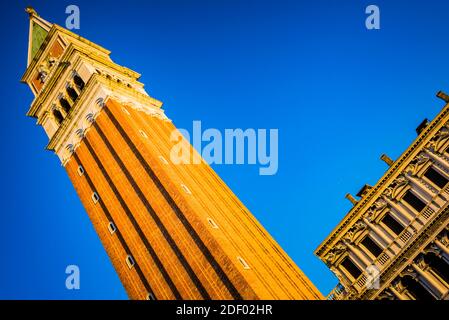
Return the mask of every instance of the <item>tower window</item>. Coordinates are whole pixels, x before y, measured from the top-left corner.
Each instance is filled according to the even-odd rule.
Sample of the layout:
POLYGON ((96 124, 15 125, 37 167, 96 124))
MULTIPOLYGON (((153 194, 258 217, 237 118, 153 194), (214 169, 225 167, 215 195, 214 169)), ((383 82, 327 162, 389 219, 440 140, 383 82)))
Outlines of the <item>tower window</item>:
POLYGON ((80 92, 81 91, 82 91, 85 85, 85 84, 81 77, 77 75, 75 75, 73 80, 74 80, 75 85, 76 85, 80 92))
POLYGON ((142 130, 139 130, 140 133, 142 137, 147 138, 148 138, 147 134, 142 130))
POLYGON ((181 186, 185 193, 186 192, 188 194, 192 194, 190 190, 186 185, 182 184, 181 185, 181 186))
POLYGON ((66 91, 69 96, 74 103, 77 100, 78 96, 77 92, 71 87, 69 85, 66 89, 66 91))
POLYGON ((250 269, 249 265, 247 263, 242 257, 238 256, 237 259, 242 265, 245 270, 250 269))
POLYGON ((362 272, 356 264, 348 257, 347 257, 341 262, 341 266, 355 279, 359 279, 358 278, 362 273, 362 272))
POLYGON ((130 115, 129 111, 124 107, 122 107, 122 110, 125 114, 130 115))
POLYGON ((61 124, 64 119, 62 114, 59 110, 55 109, 53 111, 53 115, 55 119, 58 123, 59 124, 61 124))
POLYGON ((212 218, 207 218, 208 222, 211 226, 212 228, 217 229, 218 229, 218 226, 212 218))
POLYGON ((77 169, 79 176, 82 176, 84 173, 85 172, 83 167, 80 165, 78 167, 78 171, 77 169))
POLYGON ((66 99, 62 97, 62 98, 59 99, 59 102, 64 111, 68 114, 70 111, 71 107, 69 103, 66 99))
POLYGON ((98 203, 98 202, 100 199, 99 195, 95 192, 94 192, 91 197, 92 197, 92 199, 95 204, 98 203))
POLYGON ((373 256, 377 258, 383 251, 383 250, 370 236, 366 236, 361 242, 361 243, 373 256))
POLYGON ((386 214, 382 220, 383 223, 393 232, 397 235, 401 234, 404 229, 404 226, 401 224, 394 218, 389 214, 386 214))
POLYGON ((127 255, 126 259, 125 259, 127 264, 130 269, 134 266, 135 262, 132 256, 131 255, 127 255))
POLYGON ((426 204, 421 200, 413 193, 410 190, 406 192, 406 193, 402 198, 402 199, 415 209, 417 212, 421 212, 426 206, 426 204))
POLYGON ((168 162, 163 156, 159 156, 159 160, 160 159, 162 163, 167 164, 168 164, 168 162))
POLYGON ((155 294, 149 293, 148 293, 146 297, 147 300, 156 300, 155 296, 153 295, 155 294))
POLYGON ((445 177, 440 173, 436 170, 434 168, 430 167, 424 174, 424 176, 437 186, 440 188, 444 188, 448 182, 449 182, 447 178, 445 177))
POLYGON ((108 228, 108 229, 111 234, 115 233, 115 232, 117 229, 114 223, 111 221, 110 223, 109 221, 108 228))

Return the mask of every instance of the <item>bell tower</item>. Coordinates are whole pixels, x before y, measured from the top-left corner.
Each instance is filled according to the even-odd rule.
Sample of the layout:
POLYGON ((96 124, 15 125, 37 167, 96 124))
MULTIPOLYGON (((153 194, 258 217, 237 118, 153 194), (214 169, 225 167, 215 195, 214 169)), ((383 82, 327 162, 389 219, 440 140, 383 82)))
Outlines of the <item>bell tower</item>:
MULTIPOLYGON (((38 125, 42 126, 49 138, 47 148, 57 155, 70 178, 130 298, 135 299, 322 299, 321 294, 204 160, 197 164, 175 164, 170 161, 171 135, 179 132, 161 108, 162 103, 148 95, 136 72, 112 62, 109 51, 57 25, 45 21, 31 8, 26 8, 30 18, 28 65, 22 81, 28 84, 35 96, 27 115, 36 119, 38 125)), ((192 146, 178 134, 180 141, 194 153, 192 146)))

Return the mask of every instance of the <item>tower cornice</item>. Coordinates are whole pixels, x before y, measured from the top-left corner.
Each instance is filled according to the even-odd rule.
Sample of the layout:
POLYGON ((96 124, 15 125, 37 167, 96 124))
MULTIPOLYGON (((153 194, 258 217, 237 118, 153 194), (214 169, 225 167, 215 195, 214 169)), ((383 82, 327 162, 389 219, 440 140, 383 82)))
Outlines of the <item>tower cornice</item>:
MULTIPOLYGON (((88 49, 92 53, 95 51, 101 55, 109 56, 111 52, 97 44, 94 43, 56 24, 53 24, 50 29, 44 41, 36 54, 30 62, 26 70, 21 79, 21 82, 27 82, 30 76, 40 61, 42 57, 44 52, 48 51, 48 44, 54 39, 55 35, 62 35, 65 41, 71 40, 77 42, 78 42, 79 47, 84 47, 88 49)), ((137 78, 139 78, 141 74, 129 69, 127 70, 137 78)))
MULTIPOLYGON (((73 57, 78 53, 88 60, 90 60, 91 51, 88 51, 87 48, 71 43, 66 49, 59 62, 47 83, 45 84, 40 93, 33 101, 27 114, 27 116, 36 117, 40 112, 41 107, 47 103, 47 99, 51 94, 56 83, 58 83, 60 77, 69 67, 73 62, 73 57)), ((119 73, 130 77, 133 83, 142 88, 145 85, 136 80, 141 75, 129 69, 118 65, 108 59, 104 58, 101 56, 96 56, 94 61, 112 69, 119 73)), ((153 100, 152 104, 162 106, 161 102, 154 99, 153 100)), ((30 81, 27 77, 24 81, 30 81)), ((31 72, 28 74, 32 74, 33 68, 31 72)))

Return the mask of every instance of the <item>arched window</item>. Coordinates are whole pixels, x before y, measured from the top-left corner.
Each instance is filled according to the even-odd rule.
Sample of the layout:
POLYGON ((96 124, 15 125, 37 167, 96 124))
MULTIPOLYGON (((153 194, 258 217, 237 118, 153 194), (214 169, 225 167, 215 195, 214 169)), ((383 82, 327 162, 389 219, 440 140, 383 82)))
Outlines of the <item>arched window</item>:
POLYGON ((69 103, 65 98, 61 97, 59 100, 61 106, 67 114, 70 112, 71 107, 69 103))
POLYGON ((417 279, 415 279, 408 275, 406 275, 401 280, 403 284, 416 300, 435 300, 435 298, 419 283, 417 279))
POLYGON ((67 87, 66 89, 67 93, 72 100, 74 102, 75 102, 78 96, 77 92, 71 87, 67 87))
POLYGON ((59 110, 55 109, 53 111, 53 115, 56 120, 60 125, 64 119, 62 114, 59 110))
POLYGON ((77 87, 80 90, 78 91, 82 91, 85 85, 84 80, 83 82, 82 78, 77 75, 75 75, 74 78, 74 82, 77 87))

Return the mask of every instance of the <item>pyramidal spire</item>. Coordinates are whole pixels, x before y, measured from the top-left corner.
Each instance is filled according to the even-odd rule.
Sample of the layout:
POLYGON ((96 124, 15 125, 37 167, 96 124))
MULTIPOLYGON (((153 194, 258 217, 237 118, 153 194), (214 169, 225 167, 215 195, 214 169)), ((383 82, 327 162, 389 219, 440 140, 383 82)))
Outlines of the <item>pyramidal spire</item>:
POLYGON ((38 51, 45 39, 52 25, 52 24, 45 20, 40 17, 32 7, 28 7, 24 10, 29 14, 29 18, 30 23, 29 28, 28 56, 27 66, 29 65, 38 51))

